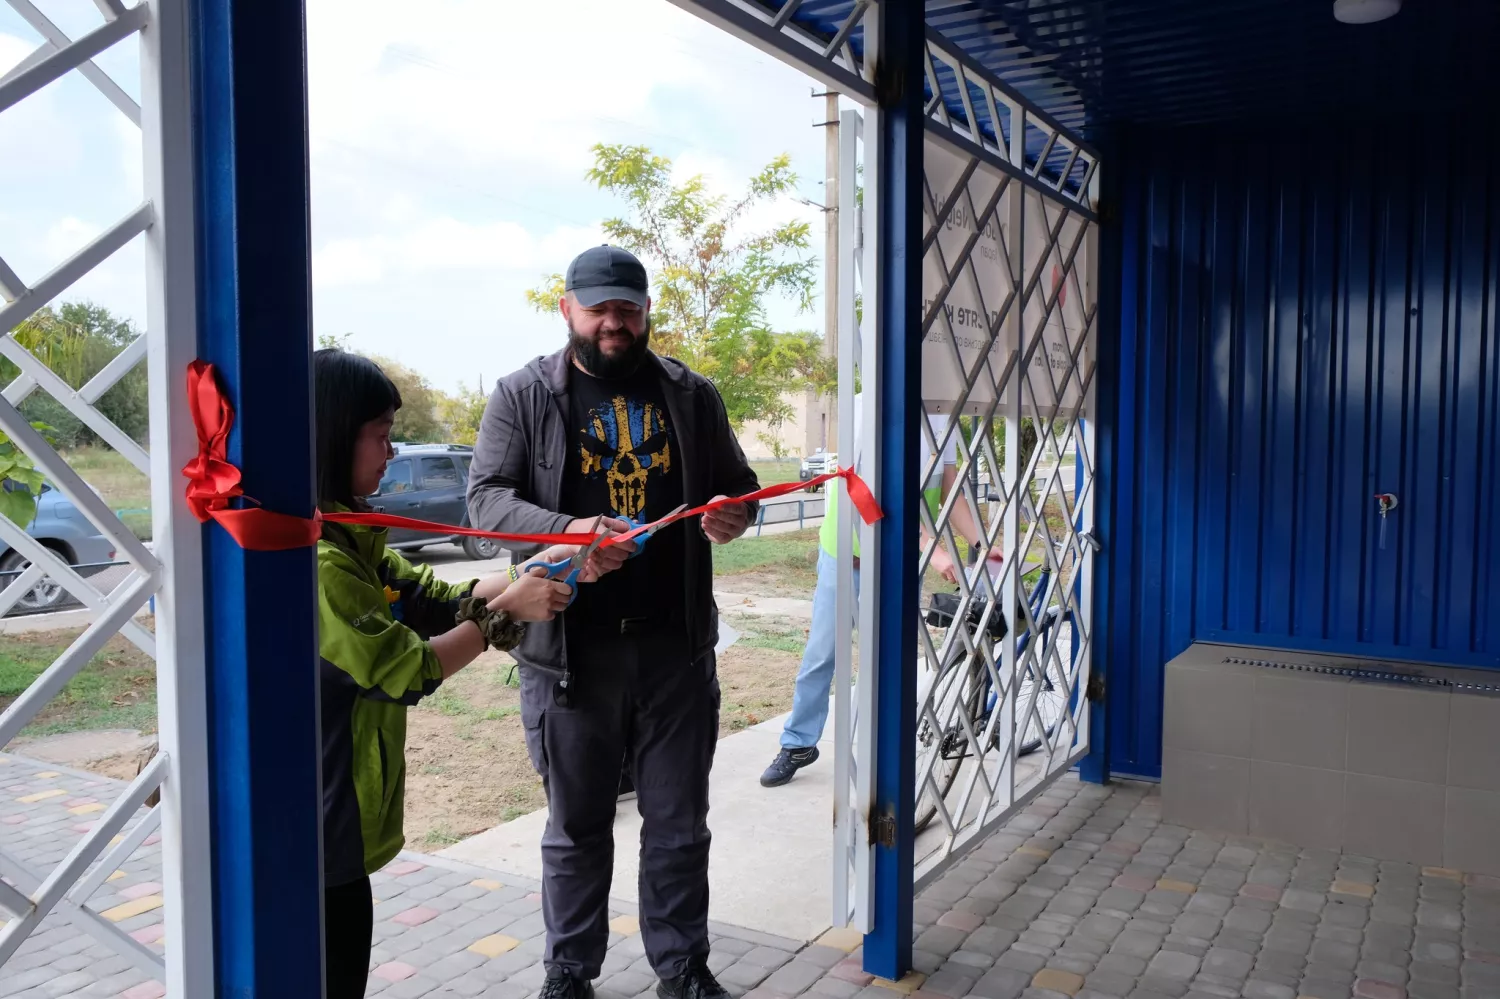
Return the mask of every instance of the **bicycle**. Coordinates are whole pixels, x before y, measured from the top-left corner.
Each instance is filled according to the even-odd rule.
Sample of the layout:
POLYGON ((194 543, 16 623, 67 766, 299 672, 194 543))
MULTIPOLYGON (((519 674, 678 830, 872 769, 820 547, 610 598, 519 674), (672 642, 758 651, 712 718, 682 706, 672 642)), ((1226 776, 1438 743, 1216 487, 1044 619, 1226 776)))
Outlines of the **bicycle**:
MULTIPOLYGON (((995 610, 986 617, 989 601, 977 592, 971 601, 965 625, 973 636, 975 651, 971 653, 963 641, 948 640, 943 660, 919 687, 917 790, 914 831, 920 834, 937 815, 939 801, 945 801, 967 759, 975 757, 974 742, 989 750, 999 745, 1000 728, 993 717, 1002 702, 979 646, 984 637, 977 632, 982 624, 992 648, 1004 639, 1008 628, 1003 614, 995 610), (931 691, 932 697, 932 718, 922 709, 931 691)), ((1026 600, 1036 633, 1029 627, 1017 637, 1016 665, 1026 673, 1016 686, 1016 702, 1020 709, 1032 706, 1024 718, 1016 719, 1022 735, 1016 742, 1016 758, 1034 754, 1055 734, 1071 704, 1066 684, 1057 684, 1048 668, 1052 643, 1068 628, 1070 636, 1077 634, 1073 612, 1064 606, 1060 593, 1049 594, 1053 573, 1052 562, 1043 566, 1026 600), (1030 658, 1026 654, 1036 638, 1042 652, 1030 658)), ((957 601, 935 601, 928 613, 928 623, 951 628, 957 601), (949 603, 947 617, 939 605, 949 603)), ((1066 546, 1053 545, 1057 567, 1062 568, 1066 546)))

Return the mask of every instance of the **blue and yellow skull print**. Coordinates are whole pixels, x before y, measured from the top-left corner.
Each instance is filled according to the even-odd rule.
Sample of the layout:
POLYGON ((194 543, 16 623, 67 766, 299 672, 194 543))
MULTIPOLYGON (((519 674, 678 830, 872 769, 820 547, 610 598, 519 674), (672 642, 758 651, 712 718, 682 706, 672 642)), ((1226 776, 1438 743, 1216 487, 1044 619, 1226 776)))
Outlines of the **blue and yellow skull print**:
POLYGON ((607 396, 587 411, 585 425, 580 429, 578 455, 584 481, 603 479, 607 487, 608 503, 615 516, 640 519, 647 510, 653 487, 660 489, 672 472, 675 439, 669 419, 661 402, 619 393, 607 396))

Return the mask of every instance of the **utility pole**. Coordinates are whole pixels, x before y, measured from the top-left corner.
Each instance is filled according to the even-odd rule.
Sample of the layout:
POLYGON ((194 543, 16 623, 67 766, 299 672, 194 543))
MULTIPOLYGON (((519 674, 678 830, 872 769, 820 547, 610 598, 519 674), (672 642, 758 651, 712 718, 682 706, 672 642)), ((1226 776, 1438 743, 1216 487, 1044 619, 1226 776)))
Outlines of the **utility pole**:
MULTIPOLYGON (((837 211, 839 200, 838 184, 839 162, 839 93, 831 92, 813 93, 813 97, 822 96, 825 101, 825 120, 816 126, 825 128, 825 196, 823 210, 825 218, 825 251, 824 262, 825 312, 822 352, 832 370, 836 370, 838 342, 838 318, 839 230, 837 211)), ((829 452, 837 449, 837 397, 819 393, 816 398, 816 416, 819 426, 816 432, 820 445, 829 452)), ((814 419, 814 413, 810 411, 809 417, 814 419)))

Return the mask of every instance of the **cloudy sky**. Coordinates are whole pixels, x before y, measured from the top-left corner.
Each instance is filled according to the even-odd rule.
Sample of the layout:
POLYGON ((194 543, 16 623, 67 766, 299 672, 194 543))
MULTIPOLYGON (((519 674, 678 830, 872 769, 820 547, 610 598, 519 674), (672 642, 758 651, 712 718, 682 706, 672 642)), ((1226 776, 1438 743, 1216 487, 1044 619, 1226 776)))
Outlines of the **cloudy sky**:
MULTIPOLYGON (((701 173, 718 189, 732 191, 776 153, 791 153, 803 196, 821 202, 823 166, 822 100, 810 100, 811 80, 663 0, 426 0, 308 0, 314 306, 316 333, 353 334, 353 345, 410 363, 443 389, 493 378, 562 343, 561 320, 529 311, 522 293, 601 237, 597 222, 621 209, 617 201, 583 181, 595 142, 637 142, 673 159, 682 176, 701 173)), ((0 115, 0 254, 31 283, 141 201, 140 143, 137 129, 76 72, 0 115)), ((143 321, 142 256, 136 243, 75 288, 69 298, 88 298, 143 321)), ((34 49, 41 38, 8 6, 0 2, 0 75, 34 49)), ((73 38, 98 24, 97 9, 81 0, 35 0, 37 6, 73 38)), ((140 94, 136 41, 131 38, 97 60, 133 96, 140 94)), ((799 216, 815 222, 815 250, 820 247, 821 212, 788 200, 761 219, 799 216)), ((817 329, 821 312, 799 317, 783 306, 774 311, 779 323, 817 329)))

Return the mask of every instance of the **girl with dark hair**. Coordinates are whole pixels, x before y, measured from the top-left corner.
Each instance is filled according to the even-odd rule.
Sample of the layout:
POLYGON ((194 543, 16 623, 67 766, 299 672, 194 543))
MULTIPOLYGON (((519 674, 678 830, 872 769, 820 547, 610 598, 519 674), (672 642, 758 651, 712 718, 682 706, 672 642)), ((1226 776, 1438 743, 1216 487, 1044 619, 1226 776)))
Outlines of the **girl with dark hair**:
MULTIPOLYGON (((403 846, 404 748, 407 709, 491 646, 507 651, 519 643, 526 622, 550 620, 567 605, 572 588, 547 578, 543 569, 526 575, 515 570, 458 585, 438 580, 428 566, 415 567, 386 545, 384 528, 325 523, 318 547, 324 846, 326 997, 356 999, 365 995, 373 920, 370 875, 394 858, 403 846)), ((372 360, 334 349, 314 354, 317 479, 321 511, 369 510, 363 498, 376 492, 393 452, 389 435, 401 398, 394 384, 372 360)), ((554 562, 574 556, 576 547, 558 546, 541 553, 542 560, 554 562)), ((584 582, 596 578, 598 566, 590 565, 579 576, 584 582)))

